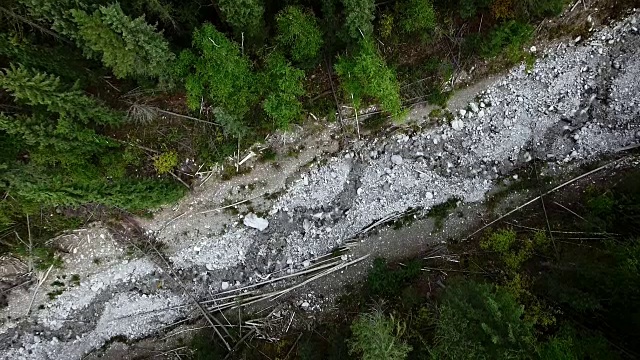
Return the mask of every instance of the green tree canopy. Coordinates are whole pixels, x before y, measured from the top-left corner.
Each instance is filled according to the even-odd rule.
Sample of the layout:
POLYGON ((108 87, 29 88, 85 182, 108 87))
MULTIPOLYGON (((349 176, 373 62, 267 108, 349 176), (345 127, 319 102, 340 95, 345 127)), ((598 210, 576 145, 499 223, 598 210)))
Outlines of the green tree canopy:
POLYGON ((360 107, 366 98, 372 98, 380 102, 382 108, 395 116, 399 116, 402 112, 402 105, 400 95, 400 87, 395 74, 387 65, 376 49, 372 40, 366 39, 361 42, 355 53, 350 56, 340 56, 335 66, 335 69, 339 77, 346 96, 350 98, 352 96, 355 107, 360 107))
POLYGON ((106 7, 102 6, 90 15, 82 10, 71 10, 73 18, 79 28, 75 37, 80 47, 84 49, 89 57, 100 57, 105 66, 109 67, 117 77, 146 77, 157 78, 166 75, 171 61, 175 58, 163 36, 152 26, 146 23, 144 16, 133 20, 124 14, 118 3, 106 7))
POLYGON ((304 72, 291 66, 281 54, 277 53, 273 53, 265 60, 265 69, 263 75, 263 81, 266 92, 266 98, 263 103, 263 108, 267 114, 276 124, 277 128, 286 128, 293 122, 301 117, 302 109, 302 105, 298 98, 305 94, 302 82, 304 78, 304 72))
POLYGON ((300 63, 304 63, 314 60, 317 56, 323 44, 322 33, 319 28, 315 17, 311 14, 306 12, 299 6, 289 6, 280 11, 276 17, 278 32, 277 41, 282 47, 288 51, 293 61, 300 63))
POLYGON ((433 358, 440 359, 488 359, 529 359, 534 350, 535 338, 532 324, 523 320, 524 309, 522 305, 518 304, 512 295, 504 289, 488 284, 483 284, 470 281, 459 281, 451 283, 444 292, 436 328, 436 344, 432 351, 433 358))
POLYGON ((370 37, 373 33, 373 21, 375 17, 374 13, 375 11, 375 0, 343 0, 344 12, 346 17, 344 26, 347 33, 350 38, 357 40, 370 37))
POLYGON ((185 50, 180 55, 177 68, 178 76, 184 78, 187 95, 187 104, 192 109, 200 109, 202 99, 217 108, 221 108, 224 113, 240 121, 258 101, 256 90, 256 78, 252 70, 252 65, 248 58, 242 56, 238 44, 230 40, 210 24, 206 24, 199 29, 195 31, 193 38, 193 50, 185 50))

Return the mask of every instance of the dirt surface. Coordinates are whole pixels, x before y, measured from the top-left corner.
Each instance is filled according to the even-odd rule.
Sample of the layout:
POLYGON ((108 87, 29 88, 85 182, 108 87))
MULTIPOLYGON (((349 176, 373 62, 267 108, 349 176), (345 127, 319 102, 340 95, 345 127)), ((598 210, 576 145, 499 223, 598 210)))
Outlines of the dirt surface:
MULTIPOLYGON (((640 141, 640 69, 638 17, 637 12, 622 21, 592 32, 591 37, 547 46, 545 51, 535 50, 538 60, 533 68, 516 67, 507 74, 462 90, 448 105, 453 116, 434 115, 429 107, 412 109, 407 125, 386 136, 357 139, 341 150, 338 126, 311 125, 288 134, 275 135, 266 141, 281 154, 276 164, 260 161, 257 154, 241 165, 252 172, 223 182, 204 174, 202 182, 191 195, 148 220, 132 221, 117 232, 100 224, 54 239, 57 246, 66 249, 63 267, 42 272, 36 281, 11 290, 6 297, 7 306, 0 310, 0 359, 79 359, 105 351, 121 354, 136 347, 133 341, 171 331, 182 320, 200 316, 193 299, 209 304, 243 287, 288 274, 301 273, 324 265, 329 258, 341 264, 370 254, 398 258, 421 252, 425 245, 448 239, 477 225, 486 194, 506 182, 515 182, 514 173, 536 159, 543 175, 565 174, 640 141), (455 216, 448 216, 442 231, 435 231, 433 218, 397 230, 376 228, 389 220, 405 218, 408 210, 419 219, 449 199, 458 204, 455 216)), ((358 278, 368 266, 365 261, 352 271, 343 269, 326 277, 340 281, 324 281, 298 291, 286 301, 310 313, 331 305, 331 294, 346 281, 358 278)), ((293 276, 281 284, 261 286, 263 293, 305 278, 293 276)), ((272 311, 272 315, 287 319, 288 314, 272 311)))

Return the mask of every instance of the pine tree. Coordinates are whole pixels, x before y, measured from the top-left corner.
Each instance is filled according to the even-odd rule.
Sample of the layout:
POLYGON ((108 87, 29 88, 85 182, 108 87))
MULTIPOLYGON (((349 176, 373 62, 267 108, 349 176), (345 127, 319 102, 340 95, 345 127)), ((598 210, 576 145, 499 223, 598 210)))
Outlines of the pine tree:
POLYGON ((291 66, 281 54, 277 53, 273 53, 265 61, 265 70, 263 76, 263 83, 267 93, 266 98, 263 103, 263 108, 269 117, 273 119, 278 128, 286 128, 293 122, 299 119, 302 113, 302 105, 299 98, 305 94, 302 82, 304 78, 304 72, 291 66))
POLYGON ((276 18, 278 31, 277 42, 281 45, 283 49, 287 49, 293 61, 299 63, 306 63, 315 59, 323 45, 322 33, 319 28, 316 19, 312 14, 304 12, 302 8, 298 6, 289 6, 277 14, 276 18))
POLYGON ((395 74, 386 64, 383 58, 380 56, 371 40, 363 40, 354 54, 350 57, 340 56, 335 66, 335 69, 340 79, 345 94, 354 104, 357 108, 361 107, 363 99, 368 98, 373 98, 379 101, 383 109, 395 116, 400 116, 402 112, 402 105, 400 95, 400 87, 395 74))
POLYGON ((103 64, 111 69, 116 76, 120 78, 128 77, 157 78, 167 74, 171 61, 175 58, 162 34, 156 31, 155 27, 146 23, 143 16, 133 20, 124 14, 118 3, 106 7, 102 6, 90 15, 82 10, 70 10, 74 20, 78 27, 78 31, 74 36, 79 46, 84 49, 87 56, 94 58, 101 57, 103 64))
MULTIPOLYGON (((176 71, 178 76, 185 79, 185 85, 187 93, 187 104, 192 109, 199 109, 203 100, 222 110, 226 116, 225 120, 234 119, 240 122, 251 108, 256 105, 258 99, 255 88, 256 78, 252 71, 251 63, 246 57, 242 56, 238 44, 230 40, 210 24, 205 24, 193 34, 193 50, 185 50, 180 55, 176 71)), ((229 124, 224 129, 229 130, 234 127, 229 124)))
POLYGON ((44 106, 50 112, 57 113, 61 116, 74 118, 84 124, 93 123, 105 125, 116 125, 122 123, 124 117, 116 112, 107 108, 94 99, 85 95, 75 87, 66 90, 61 84, 60 78, 55 76, 11 64, 9 68, 0 73, 0 87, 11 93, 18 102, 32 106, 44 106))
POLYGON ((375 11, 375 0, 343 0, 344 12, 346 15, 345 24, 344 24, 347 34, 351 39, 356 40, 364 38, 367 38, 373 34, 373 21, 375 17, 374 13, 375 11))
POLYGON ((250 36, 256 36, 261 30, 261 26, 263 22, 264 8, 264 4, 262 0, 218 0, 217 4, 227 23, 238 33, 244 33, 250 36))

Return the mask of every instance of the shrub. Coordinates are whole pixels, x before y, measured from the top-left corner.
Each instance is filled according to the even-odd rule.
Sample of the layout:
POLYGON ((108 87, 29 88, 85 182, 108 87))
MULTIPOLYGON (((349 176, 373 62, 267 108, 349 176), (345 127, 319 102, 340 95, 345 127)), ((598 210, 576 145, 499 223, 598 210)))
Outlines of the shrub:
POLYGON ((402 115, 402 105, 400 97, 400 87, 395 74, 386 64, 375 48, 374 43, 370 40, 362 40, 356 52, 356 53, 349 57, 341 56, 335 66, 335 69, 340 79, 342 87, 346 96, 353 98, 354 107, 358 108, 362 106, 362 101, 366 98, 373 98, 380 102, 382 108, 396 117, 402 115))
POLYGON ((155 27, 146 23, 144 17, 133 20, 124 14, 119 4, 116 3, 106 7, 102 6, 91 15, 81 10, 72 10, 73 18, 78 27, 78 31, 75 37, 79 45, 89 57, 95 58, 101 56, 103 64, 111 69, 116 77, 122 78, 131 76, 138 77, 160 77, 166 74, 169 64, 176 57, 169 49, 168 43, 160 33, 156 32, 155 27))
POLYGON ((349 344, 349 352, 352 354, 361 354, 362 360, 405 360, 412 347, 408 345, 401 338, 405 330, 405 326, 403 322, 396 320, 393 316, 387 317, 380 310, 369 313, 361 314, 354 322, 351 327, 353 337, 349 344))
POLYGON ((178 153, 172 150, 163 153, 155 157, 154 162, 154 166, 158 174, 163 174, 171 172, 178 164, 178 153))
POLYGON ((534 340, 533 324, 523 320, 524 309, 506 290, 490 285, 460 280, 452 282, 445 290, 439 310, 439 316, 435 330, 436 342, 432 350, 432 359, 528 359, 533 350, 534 340))
POLYGON ((374 259, 373 269, 369 271, 367 279, 367 288, 373 295, 387 297, 391 297, 399 295, 403 287, 410 281, 415 279, 420 275, 421 267, 419 261, 411 261, 407 263, 405 267, 401 267, 395 270, 389 268, 385 260, 381 258, 374 259))
POLYGON ((476 16, 479 11, 485 10, 491 5, 494 0, 460 0, 458 5, 459 11, 460 16, 464 19, 468 19, 476 16))
POLYGON ((434 29, 436 25, 436 14, 433 5, 430 0, 407 0, 403 3, 402 10, 402 18, 400 22, 400 26, 405 33, 425 33, 434 29))
POLYGON ((302 82, 304 78, 304 72, 291 66, 281 54, 273 53, 265 60, 264 84, 267 94, 266 98, 263 103, 263 108, 267 114, 275 123, 278 128, 287 128, 289 124, 300 118, 302 111, 302 105, 298 98, 305 94, 302 82))
POLYGON ((495 251, 500 255, 508 270, 512 272, 519 270, 522 264, 531 257, 533 248, 533 243, 530 239, 525 239, 521 242, 517 242, 516 233, 511 230, 503 229, 493 233, 485 239, 480 244, 483 249, 489 249, 495 251))
POLYGON ((292 60, 299 63, 305 63, 314 60, 317 56, 323 44, 322 33, 319 28, 316 19, 313 14, 305 13, 300 6, 289 6, 279 12, 276 18, 278 33, 276 40, 283 48, 288 49, 292 60))
POLYGON ((530 25, 512 20, 501 25, 492 31, 482 42, 480 46, 482 55, 487 58, 492 58, 504 53, 509 61, 514 62, 520 61, 523 56, 523 46, 530 40, 533 33, 533 29, 530 25))
POLYGON ((369 38, 373 33, 373 26, 372 22, 376 16, 374 15, 375 9, 375 0, 343 0, 344 12, 346 15, 344 26, 348 36, 352 39, 359 40, 365 38, 369 38))
POLYGON ((394 27, 394 16, 391 14, 383 14, 379 19, 379 32, 381 37, 384 38, 388 38, 392 35, 394 27))

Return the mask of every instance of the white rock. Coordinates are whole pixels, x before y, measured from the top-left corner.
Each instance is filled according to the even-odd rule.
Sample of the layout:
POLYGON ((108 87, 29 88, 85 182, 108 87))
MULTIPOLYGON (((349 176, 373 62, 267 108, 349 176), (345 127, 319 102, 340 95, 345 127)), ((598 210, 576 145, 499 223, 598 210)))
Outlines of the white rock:
POLYGON ((207 263, 205 266, 208 271, 212 271, 215 270, 215 266, 214 268, 213 264, 207 263))
POLYGON ((403 162, 403 158, 399 155, 392 155, 391 158, 391 162, 395 165, 401 165, 403 162))
POLYGON ((430 200, 434 198, 434 196, 432 192, 426 192, 425 197, 426 199, 430 200))
POLYGON ((469 106, 470 110, 474 113, 478 113, 479 109, 478 105, 474 102, 470 103, 469 106))
POLYGON ((253 213, 250 213, 245 216, 243 221, 244 225, 253 228, 260 230, 258 231, 263 231, 267 228, 269 224, 268 220, 259 217, 253 213))
POLYGON ((456 119, 451 122, 451 126, 454 130, 459 131, 463 129, 464 127, 464 122, 461 120, 460 119, 456 119))
POLYGON ((467 111, 463 109, 459 110, 459 112, 460 116, 464 117, 466 115, 467 111))
POLYGON ((301 308, 304 310, 306 310, 310 307, 310 303, 306 301, 305 301, 301 304, 301 308))
POLYGON ((229 289, 230 285, 229 282, 223 281, 221 284, 221 288, 223 291, 229 289))
POLYGON ((309 260, 305 260, 303 263, 303 267, 308 268, 310 266, 310 262, 309 260))
POLYGON ((533 53, 535 53, 537 50, 536 46, 531 46, 530 48, 530 52, 533 53))

